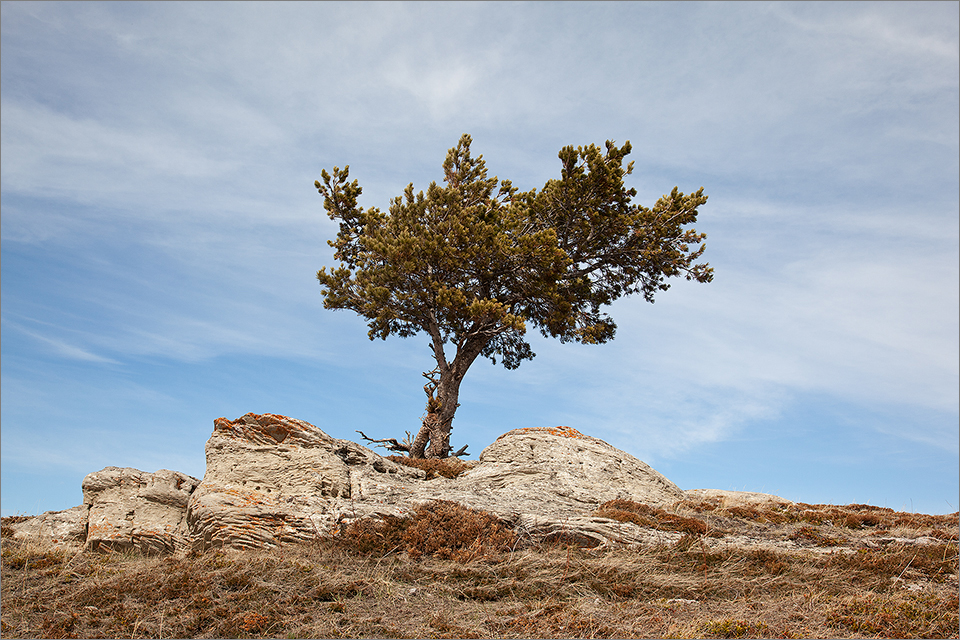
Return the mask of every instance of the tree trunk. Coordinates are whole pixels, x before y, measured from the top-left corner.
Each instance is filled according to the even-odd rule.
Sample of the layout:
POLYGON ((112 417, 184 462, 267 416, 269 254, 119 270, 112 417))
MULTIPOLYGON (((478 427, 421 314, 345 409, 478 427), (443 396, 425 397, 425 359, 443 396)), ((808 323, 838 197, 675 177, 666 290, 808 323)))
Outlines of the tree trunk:
POLYGON ((447 458, 451 449, 449 443, 452 426, 452 418, 445 423, 438 414, 429 414, 424 422, 429 424, 430 436, 430 442, 424 454, 426 458, 447 458))
POLYGON ((436 403, 428 401, 428 412, 423 421, 422 426, 411 448, 409 456, 413 458, 447 458, 451 450, 449 442, 453 419, 458 405, 459 388, 465 370, 456 378, 453 374, 453 367, 449 367, 447 376, 442 373, 437 389, 436 403), (440 407, 432 410, 438 403, 440 407))
POLYGON ((453 419, 459 405, 458 401, 460 385, 465 374, 490 338, 469 340, 458 350, 453 362, 448 364, 445 359, 438 333, 434 338, 434 349, 440 377, 435 386, 436 398, 430 391, 431 384, 424 387, 428 395, 427 414, 409 452, 410 458, 447 458, 451 450, 449 442, 453 419))

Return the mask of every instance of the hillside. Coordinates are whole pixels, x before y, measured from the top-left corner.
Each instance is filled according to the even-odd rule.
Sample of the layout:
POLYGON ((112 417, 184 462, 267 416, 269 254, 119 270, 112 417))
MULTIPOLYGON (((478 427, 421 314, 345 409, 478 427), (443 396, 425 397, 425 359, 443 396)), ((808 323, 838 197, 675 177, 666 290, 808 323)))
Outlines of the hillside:
POLYGON ((267 549, 214 549, 149 556, 132 550, 97 553, 71 545, 11 537, 16 518, 2 519, 2 637, 435 637, 439 638, 584 637, 929 637, 958 636, 958 514, 943 516, 905 513, 863 505, 833 506, 741 501, 690 491, 688 497, 664 509, 627 500, 607 501, 593 515, 644 532, 644 542, 599 544, 577 535, 534 537, 485 512, 442 501, 427 503, 405 516, 358 519, 314 540, 267 549))

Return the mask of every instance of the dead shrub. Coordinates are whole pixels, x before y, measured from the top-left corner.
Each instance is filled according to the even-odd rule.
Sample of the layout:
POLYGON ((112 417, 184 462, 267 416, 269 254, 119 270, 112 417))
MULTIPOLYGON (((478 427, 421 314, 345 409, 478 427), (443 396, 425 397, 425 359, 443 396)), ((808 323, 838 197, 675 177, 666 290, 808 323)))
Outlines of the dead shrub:
POLYGON ((362 555, 385 555, 401 549, 403 545, 402 533, 408 524, 406 519, 388 515, 375 518, 363 518, 355 520, 340 528, 334 538, 339 545, 362 555))
MULTIPOLYGON (((559 530, 543 535, 535 544, 541 548, 546 548, 550 547, 559 548, 569 548, 590 549, 595 548, 601 545, 602 541, 596 537, 567 530, 559 530)), ((527 546, 530 546, 529 540, 527 546)))
POLYGON ((673 548, 678 551, 685 552, 689 550, 697 543, 698 539, 696 536, 689 534, 685 534, 675 543, 673 548))
POLYGON ((715 511, 719 509, 719 501, 711 500, 693 500, 685 499, 676 503, 676 507, 691 510, 700 513, 707 511, 715 511))
POLYGON ((403 456, 391 455, 386 458, 392 461, 407 466, 420 469, 426 472, 426 480, 432 479, 438 476, 449 478, 455 478, 471 467, 466 463, 456 458, 434 459, 420 459, 403 456))
POLYGON ((235 569, 237 570, 230 571, 223 576, 220 582, 223 587, 228 591, 247 591, 254 583, 253 577, 242 568, 235 569))
POLYGON ((438 638, 480 638, 481 636, 474 632, 452 622, 442 613, 434 613, 429 620, 429 627, 439 632, 438 638))
POLYGON ((594 573, 592 578, 588 580, 589 587, 599 595, 606 597, 623 598, 629 598, 635 596, 638 591, 637 585, 635 584, 632 576, 627 572, 612 568, 602 568, 594 573))
POLYGON ((593 615, 581 612, 575 609, 565 609, 555 613, 546 619, 550 630, 559 637, 608 638, 621 637, 616 630, 593 615))
MULTIPOLYGON (((932 545, 918 545, 909 561, 909 567, 922 573, 931 579, 944 578, 948 576, 956 576, 960 567, 958 560, 958 545, 954 543, 932 545)), ((906 548, 904 556, 910 551, 906 548)))
POLYGON ((865 505, 849 505, 842 509, 848 512, 838 520, 838 525, 853 529, 860 529, 864 527, 876 528, 874 527, 888 526, 892 524, 892 520, 886 512, 890 510, 879 511, 879 508, 872 508, 865 505))
POLYGON ((616 629, 608 624, 602 617, 558 604, 552 604, 502 620, 487 619, 484 625, 494 631, 493 637, 517 637, 521 638, 540 637, 581 638, 603 638, 632 637, 624 635, 622 629, 616 629))
POLYGON ((898 512, 892 522, 893 526, 901 526, 917 530, 939 528, 949 528, 956 529, 958 526, 958 513, 946 515, 932 515, 917 513, 898 512))
POLYGON ((249 612, 242 615, 238 621, 238 627, 245 632, 258 634, 266 631, 272 622, 271 618, 260 613, 254 612, 249 612))
POLYGON ((510 593, 510 589, 502 589, 492 586, 479 586, 475 587, 464 587, 461 594, 457 597, 462 600, 473 600, 481 602, 496 601, 500 600, 506 595, 510 593))
POLYGON ((501 524, 497 518, 483 511, 469 508, 454 502, 439 500, 417 508, 412 515, 411 522, 402 535, 408 555, 414 558, 424 555, 432 555, 440 558, 464 561, 508 550, 517 540, 516 535, 501 524))
POLYGON ((678 531, 687 534, 701 536, 707 534, 708 528, 706 523, 696 518, 687 517, 666 513, 661 517, 657 519, 661 529, 667 530, 678 531))
POLYGON ((763 521, 764 519, 763 514, 757 509, 753 507, 731 506, 733 507, 728 507, 723 510, 725 513, 744 519, 756 521, 763 521))
POLYGON ((341 600, 345 598, 349 598, 364 594, 369 590, 369 586, 366 581, 360 580, 356 580, 340 583, 328 583, 319 585, 306 593, 311 600, 326 602, 333 602, 341 600))
POLYGON ((465 561, 509 550, 517 541, 517 536, 507 528, 495 517, 483 511, 469 508, 450 501, 439 500, 420 506, 405 518, 390 516, 374 519, 363 519, 352 522, 341 529, 336 537, 348 547, 362 554, 388 554, 394 551, 403 550, 413 559, 426 555, 461 561, 465 561))
POLYGON ((842 522, 842 526, 852 529, 857 529, 861 528, 864 524, 864 516, 860 514, 853 514, 851 513, 846 516, 842 522))
MULTIPOLYGON (((103 554, 66 552, 63 563, 41 564, 50 547, 3 538, 1 637, 646 637, 956 637, 958 544, 951 540, 899 542, 893 537, 846 534, 843 547, 832 553, 719 545, 706 537, 685 533, 681 544, 606 545, 593 549, 530 544, 474 561, 469 543, 483 537, 483 517, 472 530, 462 523, 472 518, 453 505, 426 505, 406 518, 370 518, 346 524, 337 536, 266 550, 217 550, 160 558, 128 553, 103 554), (436 534, 438 553, 425 544, 418 560, 402 552, 436 534), (445 542, 437 530, 465 530, 445 542), (349 543, 343 532, 351 528, 363 535, 349 543), (415 537, 406 535, 419 520, 422 526, 415 537)), ((803 523, 761 528, 772 543, 801 528, 840 537, 839 530, 803 523)), ((701 517, 756 538, 759 529, 742 518, 717 511, 701 517)), ((658 520, 659 510, 620 502, 618 510, 658 520)), ((868 509, 840 508, 844 514, 872 514, 868 509)), ((877 516, 892 521, 896 516, 880 511, 877 516)), ((948 521, 933 528, 951 532, 948 521)))
POLYGON ((616 499, 601 504, 594 515, 623 522, 631 522, 640 526, 653 528, 666 531, 676 531, 693 535, 705 535, 709 529, 708 525, 700 519, 670 513, 662 509, 645 504, 623 499, 616 499))

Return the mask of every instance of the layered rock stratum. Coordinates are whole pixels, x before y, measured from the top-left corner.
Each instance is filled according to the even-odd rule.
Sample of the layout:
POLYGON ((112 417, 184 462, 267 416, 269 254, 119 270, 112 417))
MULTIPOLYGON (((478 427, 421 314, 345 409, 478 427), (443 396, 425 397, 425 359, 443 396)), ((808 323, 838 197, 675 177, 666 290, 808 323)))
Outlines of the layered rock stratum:
MULTIPOLYGON (((15 537, 43 537, 58 543, 83 543, 93 550, 134 548, 151 554, 216 547, 269 547, 327 535, 353 519, 381 515, 402 516, 423 503, 443 499, 491 512, 528 537, 567 536, 594 543, 647 541, 653 533, 635 525, 592 515, 603 502, 620 499, 664 508, 687 498, 687 494, 644 462, 604 442, 567 427, 517 429, 506 433, 481 452, 478 463, 455 478, 427 478, 424 471, 394 462, 353 441, 334 438, 312 424, 281 415, 249 413, 234 421, 218 417, 206 446, 206 470, 202 481, 177 471, 143 472, 135 469, 110 467, 88 475, 83 482, 84 504, 69 510, 47 513, 15 525, 15 537)), ((705 498, 730 500, 738 503, 789 502, 770 495, 703 491, 705 498)))

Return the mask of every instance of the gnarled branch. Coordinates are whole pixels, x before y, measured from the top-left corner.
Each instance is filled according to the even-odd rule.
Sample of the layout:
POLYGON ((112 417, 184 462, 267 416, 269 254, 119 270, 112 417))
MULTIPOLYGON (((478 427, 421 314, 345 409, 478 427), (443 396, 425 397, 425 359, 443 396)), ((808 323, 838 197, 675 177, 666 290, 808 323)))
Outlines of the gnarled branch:
POLYGON ((403 443, 398 442, 395 438, 375 439, 368 437, 361 431, 357 430, 356 432, 360 434, 363 439, 369 442, 378 443, 377 445, 385 448, 390 451, 399 452, 409 452, 411 448, 411 441, 410 443, 411 434, 406 431, 407 437, 403 443))

